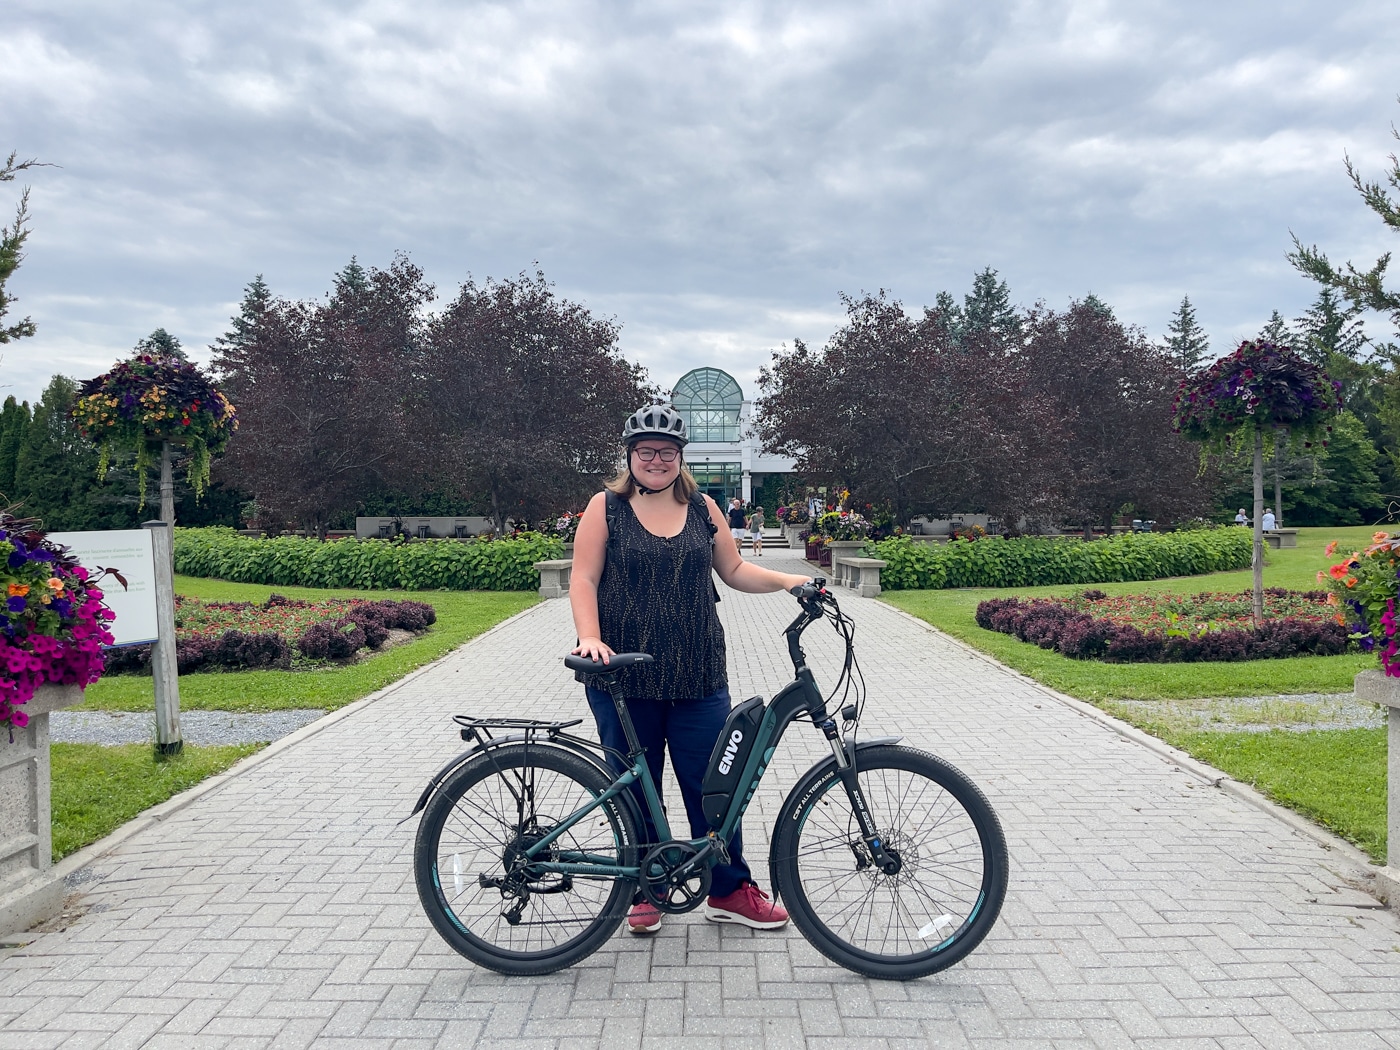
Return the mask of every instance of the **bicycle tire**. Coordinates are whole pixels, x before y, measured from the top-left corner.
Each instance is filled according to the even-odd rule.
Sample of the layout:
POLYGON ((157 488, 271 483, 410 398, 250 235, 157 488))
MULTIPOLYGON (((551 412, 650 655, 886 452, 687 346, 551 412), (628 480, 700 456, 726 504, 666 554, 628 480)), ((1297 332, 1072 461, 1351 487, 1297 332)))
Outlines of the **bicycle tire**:
POLYGON ((857 973, 877 979, 910 980, 938 972, 962 960, 981 943, 997 920, 1007 889, 1009 861, 1001 824, 981 791, 955 767, 930 754, 903 746, 878 745, 860 749, 856 763, 862 790, 887 850, 900 857, 901 871, 892 877, 872 865, 833 757, 815 765, 791 791, 780 810, 770 859, 771 877, 799 930, 826 958, 857 973))
MULTIPOLYGON (((570 966, 594 952, 617 930, 633 898, 635 879, 549 876, 527 885, 546 887, 522 896, 481 880, 504 878, 521 845, 547 831, 611 786, 608 777, 581 757, 549 745, 517 743, 487 750, 464 763, 445 780, 425 808, 415 843, 414 872, 419 898, 432 925, 452 948, 478 965, 508 975, 542 975, 570 966), (506 915, 514 904, 522 905, 513 924, 506 915)), ((628 808, 613 798, 556 839, 555 858, 562 851, 579 851, 623 865, 636 866, 637 830, 628 808)))

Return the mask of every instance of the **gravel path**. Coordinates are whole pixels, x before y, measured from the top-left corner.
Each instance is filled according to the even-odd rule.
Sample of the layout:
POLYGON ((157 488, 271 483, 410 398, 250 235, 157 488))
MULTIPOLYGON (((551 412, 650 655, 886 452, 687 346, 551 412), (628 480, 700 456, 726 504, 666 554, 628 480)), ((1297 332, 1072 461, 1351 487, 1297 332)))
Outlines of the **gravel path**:
MULTIPOLYGON (((235 713, 215 711, 190 711, 181 713, 180 718, 183 739, 191 745, 223 745, 274 741, 321 717, 326 711, 310 709, 259 713, 235 713)), ((146 743, 154 739, 154 714, 148 713, 93 711, 59 711, 50 716, 51 741, 66 743, 95 743, 107 745, 146 743)))

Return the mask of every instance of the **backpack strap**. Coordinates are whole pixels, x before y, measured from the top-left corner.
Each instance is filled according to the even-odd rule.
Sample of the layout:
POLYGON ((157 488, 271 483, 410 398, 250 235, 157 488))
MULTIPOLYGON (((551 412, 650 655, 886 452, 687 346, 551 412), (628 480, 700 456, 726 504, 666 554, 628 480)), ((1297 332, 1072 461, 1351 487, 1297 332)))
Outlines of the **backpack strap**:
POLYGON ((713 522, 706 503, 704 494, 697 490, 690 495, 690 502, 707 526, 709 531, 712 550, 715 544, 715 537, 719 529, 713 522))

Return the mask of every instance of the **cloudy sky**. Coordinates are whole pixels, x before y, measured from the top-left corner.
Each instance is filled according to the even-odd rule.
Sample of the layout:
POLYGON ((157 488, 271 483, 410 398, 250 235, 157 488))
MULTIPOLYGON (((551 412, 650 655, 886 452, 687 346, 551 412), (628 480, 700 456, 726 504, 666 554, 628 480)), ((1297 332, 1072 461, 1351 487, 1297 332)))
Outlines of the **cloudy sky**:
MULTIPOLYGON (((1394 243, 1346 183, 1343 154, 1381 177, 1400 113, 1400 23, 1380 0, 1313 2, 836 3, 524 2, 267 2, 8 0, 0 25, 0 148, 60 165, 28 172, 33 220, 27 258, 8 288, 40 334, 2 350, 0 391, 33 400, 53 373, 96 375, 158 325, 173 331, 198 357, 222 330, 254 273, 287 298, 320 297, 351 254, 375 266, 406 250, 448 299, 463 278, 513 275, 538 263, 562 293, 622 322, 622 349, 667 387, 688 367, 716 363, 749 387, 771 350, 797 336, 820 344, 840 319, 838 293, 884 288, 916 308, 945 288, 961 296, 977 269, 996 267, 1019 302, 1061 305, 1091 290, 1156 337, 1187 293, 1218 350, 1256 331, 1274 308, 1296 317, 1315 292, 1285 261, 1290 233, 1367 264, 1394 243)), ((0 185, 0 212, 12 211, 20 183, 0 185)))

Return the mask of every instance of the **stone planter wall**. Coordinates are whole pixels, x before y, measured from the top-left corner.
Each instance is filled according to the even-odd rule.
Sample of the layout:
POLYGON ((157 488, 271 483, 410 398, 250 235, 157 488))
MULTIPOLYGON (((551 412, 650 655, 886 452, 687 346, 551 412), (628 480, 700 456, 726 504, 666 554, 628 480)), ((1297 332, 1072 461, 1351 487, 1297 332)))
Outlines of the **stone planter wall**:
POLYGON ((1354 678, 1357 697, 1384 705, 1388 708, 1387 723, 1388 760, 1387 765, 1388 797, 1387 823, 1388 839, 1387 863, 1377 874, 1378 890, 1391 909, 1400 911, 1400 678, 1389 677, 1379 670, 1363 671, 1354 678))
POLYGON ((63 882, 49 876, 52 860, 49 734, 49 713, 80 703, 84 694, 78 686, 42 686, 23 708, 31 719, 24 729, 14 728, 12 743, 8 733, 0 729, 0 934, 20 932, 60 911, 63 897, 63 882))

